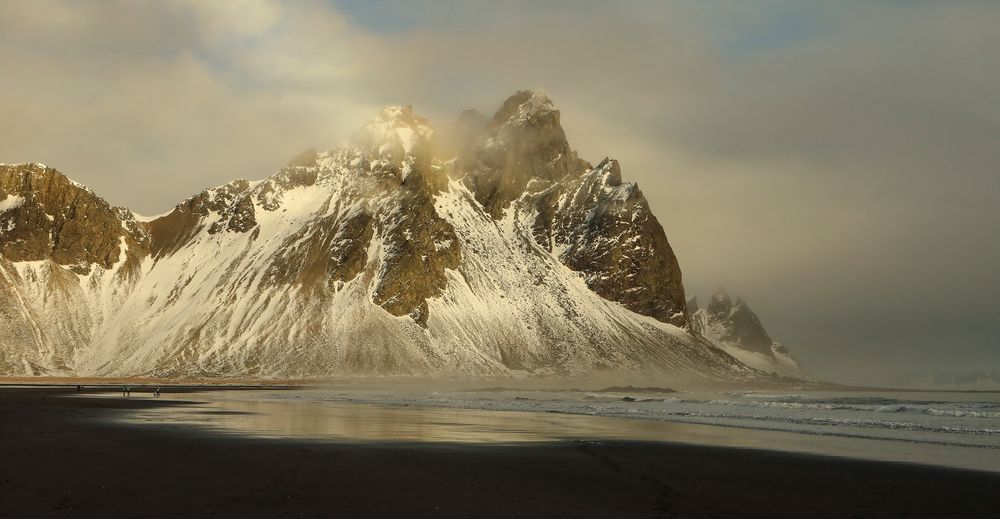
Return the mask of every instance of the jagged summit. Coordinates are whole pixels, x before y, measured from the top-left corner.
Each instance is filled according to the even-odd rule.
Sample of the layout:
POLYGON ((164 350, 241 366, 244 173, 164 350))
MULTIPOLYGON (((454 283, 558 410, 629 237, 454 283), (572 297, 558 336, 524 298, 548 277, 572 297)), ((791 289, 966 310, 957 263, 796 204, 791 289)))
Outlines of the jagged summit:
POLYGON ((719 286, 712 295, 710 299, 710 304, 716 304, 720 306, 720 308, 728 308, 732 305, 732 301, 730 296, 727 290, 723 286, 719 286))
POLYGON ((688 301, 687 307, 692 316, 692 321, 694 330, 743 362, 756 368, 798 378, 809 378, 806 373, 784 347, 770 337, 758 317, 740 296, 734 302, 725 288, 719 287, 712 296, 707 308, 699 309, 697 299, 693 297, 688 301))
POLYGON ((368 374, 450 374, 581 373, 597 369, 649 370, 702 379, 763 376, 694 334, 678 264, 664 232, 637 185, 623 181, 619 162, 607 158, 595 166, 579 158, 568 143, 552 100, 542 92, 520 91, 503 102, 492 118, 466 111, 458 122, 465 126, 442 152, 428 123, 408 106, 386 107, 345 146, 326 151, 307 150, 271 176, 259 181, 237 180, 190 197, 162 216, 138 219, 43 166, 0 166, 0 314, 11 317, 0 321, 0 374, 57 374, 305 377, 368 374))
POLYGON ((488 130, 486 147, 508 150, 512 148, 563 151, 569 151, 566 136, 561 124, 561 113, 555 107, 548 95, 542 92, 525 90, 519 92, 507 99, 494 115, 487 129, 488 130))
POLYGON ((536 179, 544 183, 557 182, 570 177, 578 177, 591 168, 589 163, 579 159, 575 151, 571 149, 559 121, 559 112, 553 108, 548 96, 530 91, 521 91, 506 100, 477 138, 470 140, 475 143, 456 159, 454 169, 464 176, 464 181, 487 211, 496 218, 500 217, 509 204, 523 194, 529 183, 536 179))
POLYGON ((711 323, 720 323, 724 332, 719 338, 724 341, 736 344, 745 350, 758 352, 767 355, 771 355, 771 346, 773 342, 766 332, 760 320, 743 300, 739 298, 734 302, 724 288, 720 287, 713 295, 710 302, 705 310, 711 323))
POLYGON ((516 127, 524 127, 542 124, 550 124, 559 125, 559 111, 555 109, 554 105, 548 94, 542 91, 528 90, 522 90, 509 97, 501 106, 494 115, 490 123, 491 127, 511 126, 516 127))
POLYGON ((369 123, 359 132, 357 139, 360 144, 374 146, 383 154, 400 154, 400 147, 403 155, 407 155, 426 145, 435 133, 426 119, 415 114, 411 105, 404 106, 389 106, 385 108, 369 123))
POLYGON ((55 169, 36 162, 0 165, 0 257, 13 261, 37 261, 50 258, 78 274, 88 274, 94 265, 109 267, 122 259, 127 250, 140 248, 145 237, 131 232, 130 228, 134 223, 130 211, 124 208, 113 207, 84 186, 70 179, 55 169))

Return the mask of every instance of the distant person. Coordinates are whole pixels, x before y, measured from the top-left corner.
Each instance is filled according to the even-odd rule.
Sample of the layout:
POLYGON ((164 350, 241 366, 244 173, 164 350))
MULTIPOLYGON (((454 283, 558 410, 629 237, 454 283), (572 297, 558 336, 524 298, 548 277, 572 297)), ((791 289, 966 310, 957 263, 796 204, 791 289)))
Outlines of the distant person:
POLYGON ((76 391, 79 393, 83 392, 83 387, 81 385, 77 385, 76 387, 76 391))
POLYGON ((128 390, 127 386, 123 385, 122 388, 122 395, 123 397, 127 397, 127 394, 128 390))
POLYGON ((154 396, 155 398, 159 398, 160 396, 160 388, 158 387, 156 387, 154 391, 154 396))

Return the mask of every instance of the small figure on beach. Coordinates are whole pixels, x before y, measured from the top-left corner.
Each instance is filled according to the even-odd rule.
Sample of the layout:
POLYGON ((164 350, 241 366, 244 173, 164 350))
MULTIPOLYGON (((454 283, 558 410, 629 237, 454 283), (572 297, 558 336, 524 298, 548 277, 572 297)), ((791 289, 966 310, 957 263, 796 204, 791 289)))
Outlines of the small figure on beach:
POLYGON ((159 398, 160 396, 160 388, 158 387, 156 387, 154 391, 154 398, 159 398))
POLYGON ((127 396, 127 388, 124 384, 122 387, 122 396, 125 397, 127 396))
POLYGON ((76 391, 79 393, 83 392, 83 386, 81 385, 77 385, 76 387, 76 391))

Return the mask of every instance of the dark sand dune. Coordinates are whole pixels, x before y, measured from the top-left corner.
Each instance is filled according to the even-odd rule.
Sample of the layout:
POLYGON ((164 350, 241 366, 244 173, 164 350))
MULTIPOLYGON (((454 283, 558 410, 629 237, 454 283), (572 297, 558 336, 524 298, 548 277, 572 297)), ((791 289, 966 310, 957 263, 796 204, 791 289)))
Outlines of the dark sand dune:
POLYGON ((191 405, 183 395, 165 395, 162 399, 58 398, 73 389, 0 389, 0 517, 700 517, 1000 517, 1000 474, 890 463, 857 461, 764 451, 661 443, 565 442, 516 446, 365 443, 361 444, 255 439, 175 428, 137 427, 102 420, 145 406, 191 405))

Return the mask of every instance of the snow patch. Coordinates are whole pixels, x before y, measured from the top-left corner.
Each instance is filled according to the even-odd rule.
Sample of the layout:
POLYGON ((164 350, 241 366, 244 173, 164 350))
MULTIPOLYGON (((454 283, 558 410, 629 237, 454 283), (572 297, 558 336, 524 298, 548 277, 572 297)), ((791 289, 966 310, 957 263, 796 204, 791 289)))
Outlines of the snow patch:
POLYGON ((170 209, 161 213, 154 215, 150 216, 142 215, 138 213, 133 212, 131 213, 133 217, 136 222, 147 223, 158 219, 166 216, 172 213, 176 208, 170 208, 170 209))
POLYGON ((8 194, 5 199, 0 200, 0 213, 6 212, 21 207, 25 201, 24 197, 18 195, 8 194))

